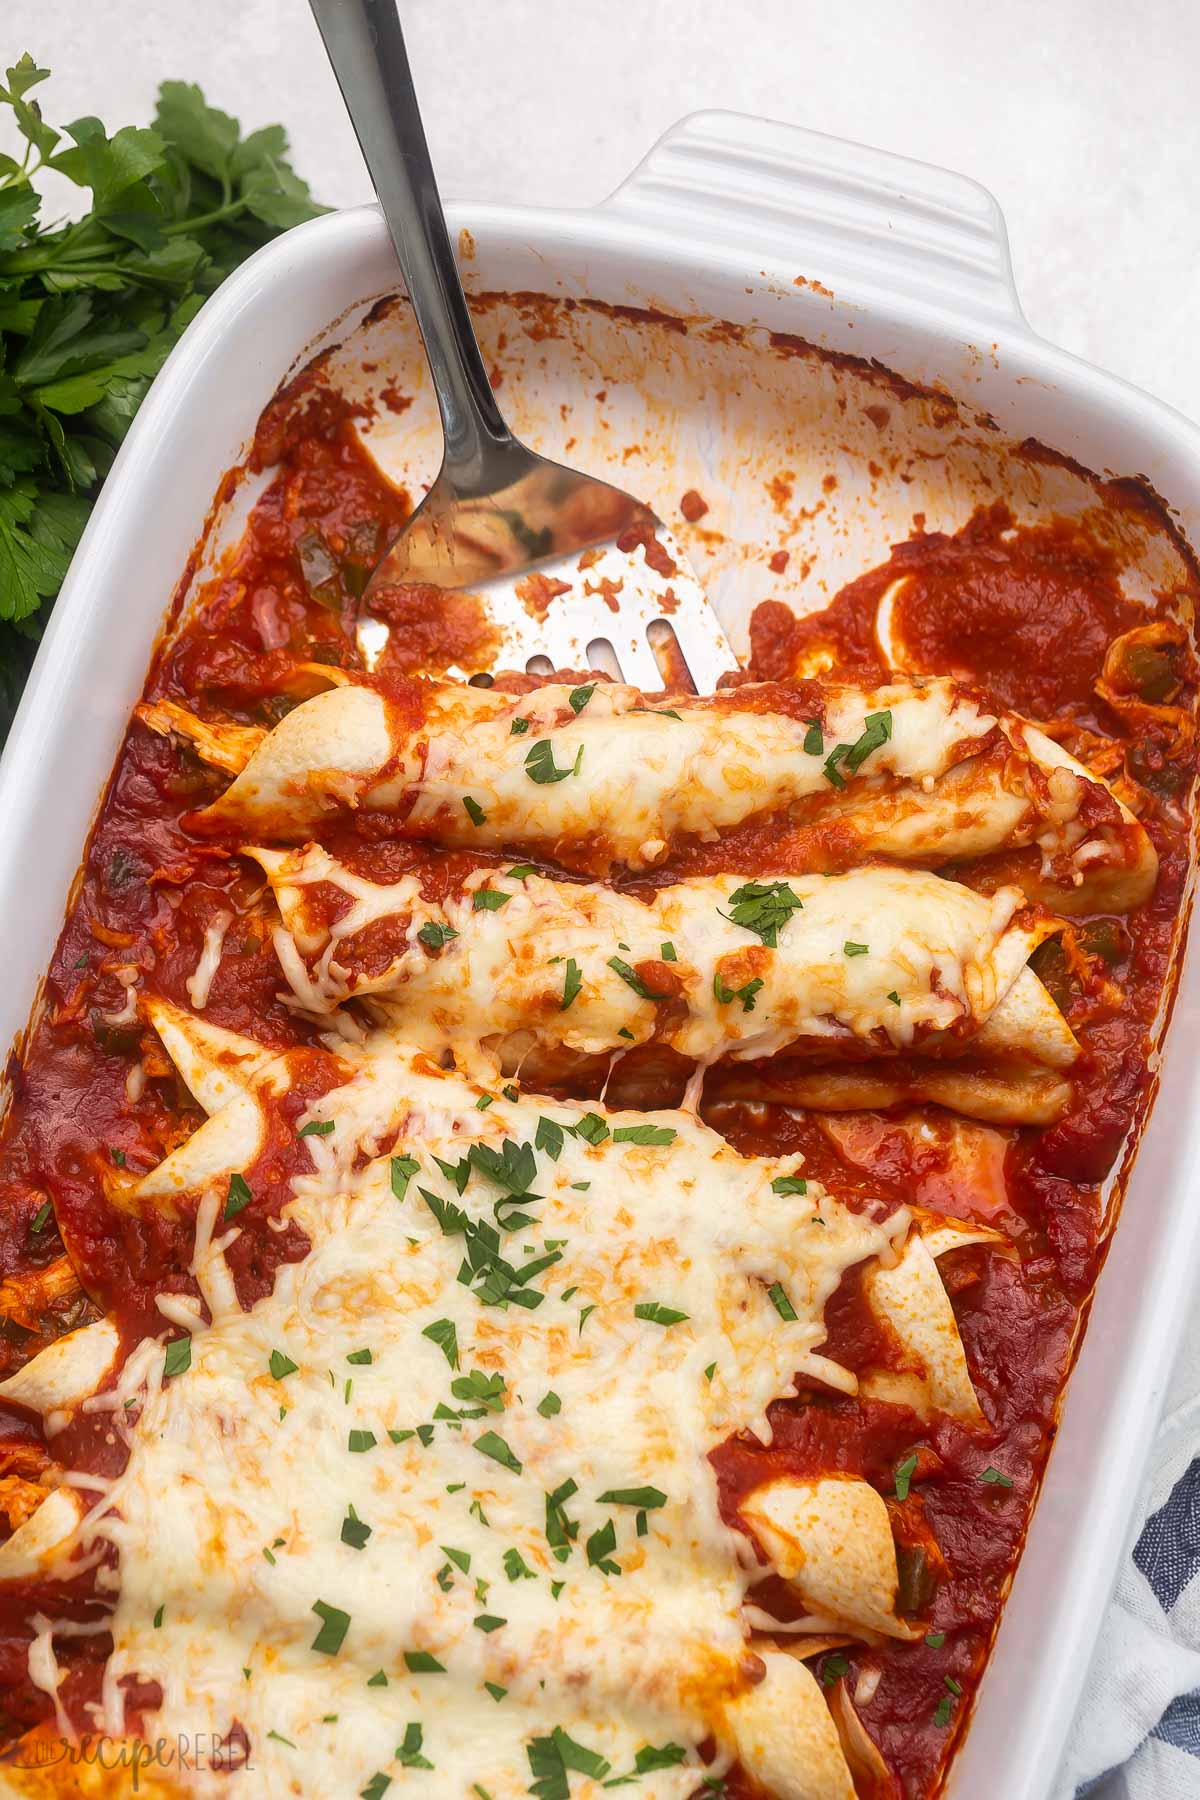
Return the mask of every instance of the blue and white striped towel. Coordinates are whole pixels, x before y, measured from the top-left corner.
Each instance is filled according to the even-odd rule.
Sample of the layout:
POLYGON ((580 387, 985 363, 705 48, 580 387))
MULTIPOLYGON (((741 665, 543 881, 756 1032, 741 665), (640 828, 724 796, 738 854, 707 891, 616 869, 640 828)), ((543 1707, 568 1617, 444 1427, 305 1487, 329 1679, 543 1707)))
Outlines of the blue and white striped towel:
POLYGON ((1055 1800, 1086 1794, 1089 1800, 1200 1800, 1200 1327, 1190 1330, 1173 1380, 1164 1418, 1154 1444, 1140 1515, 1142 1523, 1131 1553, 1126 1557, 1092 1663, 1055 1792, 1055 1800))

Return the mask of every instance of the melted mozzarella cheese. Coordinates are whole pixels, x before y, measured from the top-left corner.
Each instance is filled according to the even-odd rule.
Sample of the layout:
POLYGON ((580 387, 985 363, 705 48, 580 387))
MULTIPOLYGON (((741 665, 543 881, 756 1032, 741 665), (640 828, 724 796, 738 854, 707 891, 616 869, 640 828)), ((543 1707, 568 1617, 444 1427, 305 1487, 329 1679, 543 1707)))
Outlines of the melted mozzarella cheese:
POLYGON ((233 914, 225 909, 214 914, 206 929, 200 955, 195 969, 185 984, 193 1007, 201 1012, 207 1004, 212 984, 220 965, 226 932, 233 920, 233 914))
MULTIPOLYGON (((752 704, 755 690, 735 690, 706 701, 651 704, 636 689, 597 683, 577 714, 567 687, 550 685, 523 696, 433 682, 400 700, 348 682, 297 706, 250 754, 242 727, 216 760, 241 771, 225 794, 200 816, 213 826, 295 841, 348 807, 399 812, 416 834, 463 845, 585 846, 594 865, 642 867, 662 861, 675 834, 714 836, 755 814, 802 804, 806 819, 835 817, 860 854, 935 863, 1037 844, 1043 855, 1041 890, 1050 895, 1085 890, 1091 905, 1125 910, 1147 897, 1158 865, 1148 834, 1102 782, 1023 720, 990 714, 953 681, 937 678, 866 691, 832 684, 820 690, 821 725, 752 704)), ((152 730, 187 730, 183 716, 142 709, 152 730)), ((214 728, 198 720, 192 737, 207 755, 214 728)))
MULTIPOLYGON (((605 1778, 634 1771, 638 1752, 677 1744, 681 1762, 643 1774, 638 1793, 677 1800, 694 1791, 705 1737, 774 1766, 745 1719, 745 1590, 755 1571, 719 1513, 708 1451, 737 1428, 770 1440, 767 1406, 805 1376, 853 1391, 854 1378, 820 1355, 823 1308, 846 1268, 868 1259, 890 1264, 910 1225, 904 1212, 880 1224, 850 1212, 813 1182, 804 1194, 772 1188, 796 1163, 741 1158, 688 1114, 591 1114, 578 1107, 496 1098, 480 1111, 478 1089, 387 1037, 346 1052, 348 1081, 313 1104, 312 1174, 295 1178, 289 1214, 312 1242, 304 1261, 280 1267, 272 1294, 243 1312, 221 1270, 238 1228, 217 1226, 223 1114, 255 1103, 263 1079, 282 1085, 279 1062, 223 1104, 192 1140, 211 1187, 201 1203, 194 1268, 212 1318, 163 1302, 192 1331, 190 1368, 165 1382, 161 1347, 148 1340, 128 1362, 112 1398, 130 1458, 90 1530, 120 1554, 104 1727, 123 1732, 121 1677, 132 1673, 163 1685, 154 1733, 248 1731, 257 1792, 314 1799, 360 1791, 376 1772, 399 1776, 398 1746, 420 1725, 420 1757, 402 1769, 413 1795, 467 1794, 477 1781, 497 1800, 528 1794, 531 1744, 559 1729, 609 1763, 605 1778), (502 1223, 501 1252, 513 1270, 552 1257, 521 1290, 542 1296, 537 1307, 486 1305, 462 1278, 465 1243, 451 1206, 477 1221, 502 1223), (515 1203, 475 1164, 461 1183, 454 1169, 472 1145, 536 1144, 530 1200, 515 1203), (640 1144, 649 1127, 672 1141, 640 1144)), ((823 1709, 788 1731, 823 1768, 831 1727, 823 1709)), ((600 1796, 600 1776, 572 1779, 572 1795, 600 1796)))
POLYGON ((569 707, 570 688, 551 685, 524 696, 432 683, 419 724, 367 688, 339 687, 296 708, 277 725, 227 791, 204 815, 210 822, 287 838, 306 835, 328 813, 349 803, 388 811, 407 805, 409 826, 447 841, 483 846, 593 839, 600 832, 614 860, 636 866, 660 860, 667 840, 678 832, 713 834, 753 814, 811 796, 830 798, 886 777, 905 783, 934 781, 988 734, 997 721, 949 681, 866 691, 832 687, 826 691, 824 729, 813 735, 806 721, 740 704, 736 695, 668 708, 651 704, 635 689, 600 683, 578 715, 569 707), (850 749, 862 740, 870 717, 886 718, 888 733, 843 772, 827 773, 827 759, 838 744, 850 749))
POLYGON ((734 921, 737 898, 753 891, 736 876, 693 880, 660 889, 649 903, 600 885, 567 883, 482 869, 465 878, 462 893, 434 906, 422 902, 413 877, 382 886, 353 873, 316 845, 298 854, 254 849, 276 895, 283 921, 280 961, 301 1004, 323 1012, 355 993, 393 997, 405 1035, 429 1048, 490 1046, 510 1069, 534 1042, 595 1054, 655 1039, 697 1062, 769 1056, 800 1039, 819 1052, 850 1039, 869 1051, 978 1047, 993 1057, 1064 1068, 1079 1050, 1065 1019, 1026 962, 1036 945, 1057 928, 1050 919, 1029 920, 1020 888, 1005 888, 988 898, 924 872, 877 867, 837 876, 793 876, 770 886, 786 898, 766 935, 734 921), (355 937, 385 918, 393 921, 398 950, 390 963, 367 974, 355 970, 355 937), (338 887, 352 903, 333 925, 314 924, 306 909, 306 891, 316 883, 338 887), (635 972, 642 963, 654 962, 665 987, 656 994, 635 972), (420 934, 432 929, 441 941, 432 954, 420 934))

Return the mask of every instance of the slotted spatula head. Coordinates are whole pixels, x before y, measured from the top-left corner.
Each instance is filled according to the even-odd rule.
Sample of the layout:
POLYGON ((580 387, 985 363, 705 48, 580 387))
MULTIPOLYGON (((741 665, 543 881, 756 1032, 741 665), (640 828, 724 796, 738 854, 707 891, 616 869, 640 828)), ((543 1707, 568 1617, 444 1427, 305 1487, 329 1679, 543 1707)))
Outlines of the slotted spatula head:
MULTIPOLYGON (((692 684, 697 692, 709 692, 737 662, 702 588, 670 531, 646 505, 616 488, 521 449, 525 472, 494 491, 465 497, 443 472, 374 572, 363 596, 358 629, 359 648, 369 669, 381 660, 389 633, 389 601, 414 588, 472 593, 495 629, 490 668, 547 673, 551 669, 598 669, 645 689, 692 684)), ((430 607, 438 605, 439 593, 429 592, 430 607)))

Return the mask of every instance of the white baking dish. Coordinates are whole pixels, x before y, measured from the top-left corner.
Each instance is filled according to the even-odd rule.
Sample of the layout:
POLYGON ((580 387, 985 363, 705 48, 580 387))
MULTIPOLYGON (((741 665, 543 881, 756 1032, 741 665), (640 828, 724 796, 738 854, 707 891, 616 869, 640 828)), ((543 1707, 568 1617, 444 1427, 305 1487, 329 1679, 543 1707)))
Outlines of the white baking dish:
MULTIPOLYGON (((1200 519, 1200 433, 1170 409, 1040 341, 1023 321, 1012 282, 1002 219, 987 193, 962 177, 796 129, 709 112, 677 125, 604 206, 580 212, 453 206, 469 287, 593 299, 758 327, 743 339, 697 327, 686 336, 649 322, 578 308, 545 337, 533 302, 485 308, 481 334, 504 374, 503 398, 517 428, 540 448, 621 479, 674 522, 680 492, 697 486, 711 505, 693 551, 737 643, 751 604, 771 593, 814 607, 909 532, 913 513, 954 529, 979 499, 1006 496, 1019 516, 1091 506, 1097 495, 1078 469, 1008 457, 1008 443, 1035 436, 1091 469, 1148 477, 1186 532, 1200 519), (869 395, 863 374, 766 345, 770 330, 881 364, 964 403, 957 417, 934 397, 875 393, 891 415, 882 426, 861 410, 869 395), (792 550, 787 578, 770 574, 762 544, 792 550)), ((0 768, 0 909, 8 945, 0 1024, 5 1044, 25 1027, 87 835, 170 598, 225 469, 241 459, 260 411, 286 373, 316 345, 344 337, 369 300, 399 285, 380 215, 368 207, 313 221, 256 255, 203 310, 159 377, 117 462, 69 574, 0 768)), ((1061 1432, 974 1720, 949 1785, 952 1795, 1032 1800, 1049 1792, 1126 1535, 1200 1256, 1200 1216, 1190 1185, 1200 1154, 1200 972, 1185 971, 1161 1085, 1063 1414, 1061 1432)), ((382 363, 414 402, 399 419, 378 416, 369 441, 390 472, 415 484, 432 473, 438 443, 432 405, 409 320, 396 308, 332 359, 334 379, 362 387, 364 361, 382 363)), ((1129 526, 1127 586, 1142 593, 1181 577, 1180 554, 1167 533, 1129 526)), ((235 510, 210 529, 200 566, 237 527, 235 510)))

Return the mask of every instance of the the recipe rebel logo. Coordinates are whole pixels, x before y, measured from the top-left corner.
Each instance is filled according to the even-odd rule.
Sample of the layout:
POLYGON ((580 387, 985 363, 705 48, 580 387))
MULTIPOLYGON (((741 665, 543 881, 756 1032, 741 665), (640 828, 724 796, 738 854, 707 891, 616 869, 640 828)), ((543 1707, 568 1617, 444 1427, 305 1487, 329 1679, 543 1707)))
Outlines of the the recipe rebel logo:
MULTIPOLYGON (((0 1766, 41 1771, 56 1766, 101 1768, 108 1771, 127 1770, 129 1777, 127 1792, 137 1795, 143 1791, 143 1776, 170 1770, 229 1773, 253 1770, 247 1737, 237 1724, 228 1735, 201 1732, 150 1741, 96 1734, 77 1739, 34 1730, 0 1758, 0 1766)), ((157 1782, 148 1778, 147 1789, 157 1792, 157 1782)))

